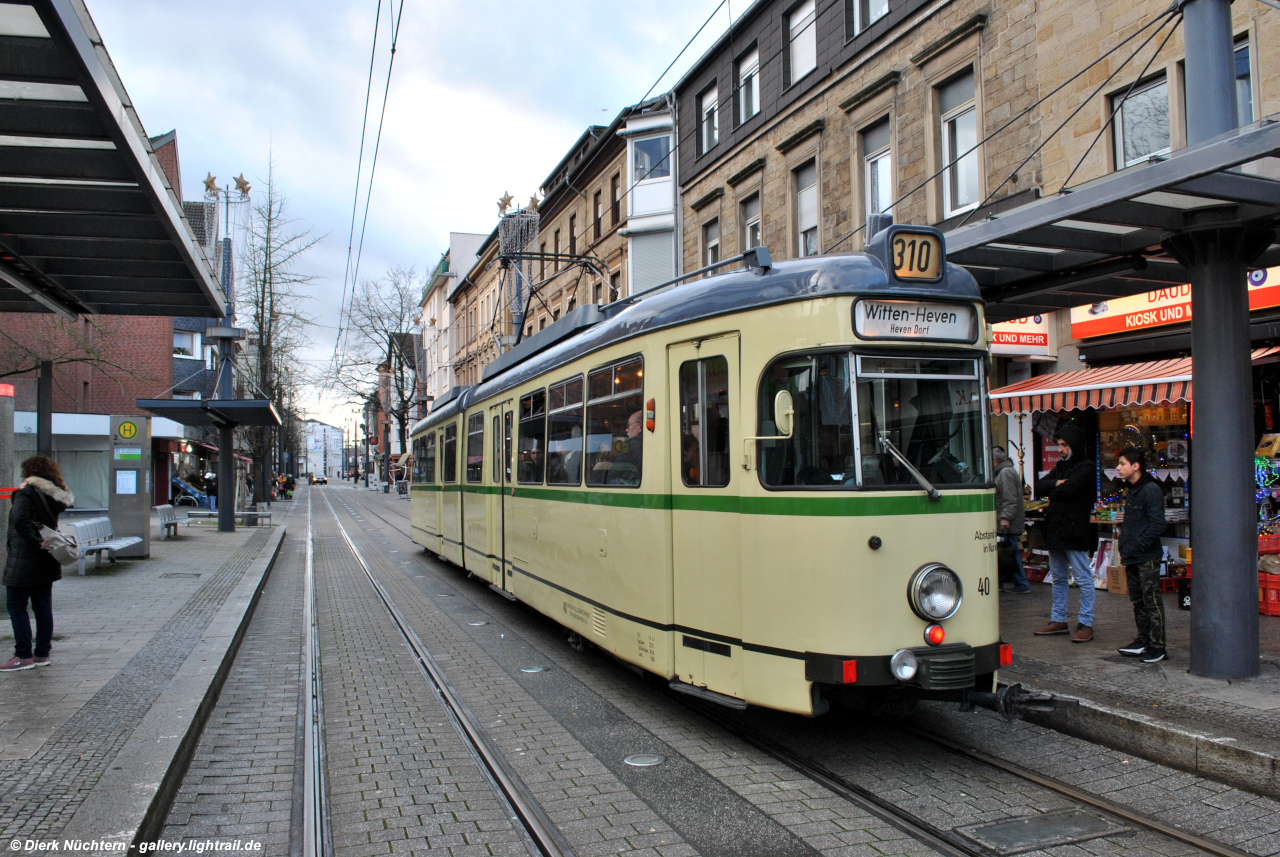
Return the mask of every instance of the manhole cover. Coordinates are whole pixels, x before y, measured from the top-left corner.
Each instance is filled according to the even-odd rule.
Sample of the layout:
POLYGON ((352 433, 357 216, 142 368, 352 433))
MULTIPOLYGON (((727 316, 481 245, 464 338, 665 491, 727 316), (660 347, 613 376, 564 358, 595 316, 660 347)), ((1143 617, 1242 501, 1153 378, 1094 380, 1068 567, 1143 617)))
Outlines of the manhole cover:
POLYGON ((534 666, 530 667, 521 668, 521 671, 525 673, 539 673, 543 672, 547 669, 541 666, 534 666))
POLYGON ((1125 832, 1127 829, 1082 811, 1072 810, 1067 812, 1041 814, 992 824, 957 828, 957 832, 982 844, 1003 855, 1039 850, 1053 846, 1071 844, 1125 832))
POLYGON ((200 573, 165 573, 160 575, 161 578, 170 579, 193 579, 201 577, 200 573))
POLYGON ((624 762, 630 766, 641 767, 653 766, 665 762, 665 757, 658 754, 651 754, 643 753, 641 754, 635 754, 625 757, 624 762))

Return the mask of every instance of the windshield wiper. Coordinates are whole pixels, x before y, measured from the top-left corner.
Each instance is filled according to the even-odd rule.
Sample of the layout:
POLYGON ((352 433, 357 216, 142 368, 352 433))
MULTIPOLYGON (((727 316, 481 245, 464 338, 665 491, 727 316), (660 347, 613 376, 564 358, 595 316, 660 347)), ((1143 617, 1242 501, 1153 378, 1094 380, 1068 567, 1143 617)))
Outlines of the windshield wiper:
POLYGON ((882 451, 887 451, 903 466, 907 469, 919 484, 923 487, 931 501, 939 501, 942 496, 939 490, 932 485, 907 459, 889 439, 887 431, 880 431, 878 439, 879 445, 882 451))

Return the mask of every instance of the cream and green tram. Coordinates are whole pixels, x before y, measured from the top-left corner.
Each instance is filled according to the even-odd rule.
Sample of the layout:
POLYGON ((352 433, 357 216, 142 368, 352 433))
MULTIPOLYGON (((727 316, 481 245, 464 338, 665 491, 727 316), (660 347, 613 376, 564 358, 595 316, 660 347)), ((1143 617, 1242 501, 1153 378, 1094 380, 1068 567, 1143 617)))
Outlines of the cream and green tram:
POLYGON ((895 689, 930 698, 960 698, 965 691, 993 691, 995 672, 1010 652, 999 640, 992 483, 988 449, 982 304, 972 276, 945 261, 941 233, 920 227, 891 226, 870 241, 868 252, 801 259, 699 279, 625 304, 582 307, 502 356, 475 387, 456 389, 413 429, 412 527, 417 542, 623 660, 671 680, 673 688, 738 707, 750 704, 810 715, 826 710, 825 698, 895 689))

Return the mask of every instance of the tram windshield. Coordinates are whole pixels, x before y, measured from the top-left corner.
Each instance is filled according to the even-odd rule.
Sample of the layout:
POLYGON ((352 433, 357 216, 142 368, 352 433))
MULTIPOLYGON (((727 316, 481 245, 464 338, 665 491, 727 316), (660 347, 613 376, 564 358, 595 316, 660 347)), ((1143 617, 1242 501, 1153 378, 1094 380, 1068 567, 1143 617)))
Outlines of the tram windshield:
POLYGON ((787 357, 775 362, 767 371, 760 391, 760 435, 778 434, 770 416, 775 395, 782 389, 790 391, 794 405, 793 432, 790 439, 761 441, 760 468, 761 481, 768 487, 821 487, 834 488, 919 487, 916 477, 890 452, 894 447, 919 473, 936 486, 956 486, 988 482, 984 444, 983 413, 979 361, 969 358, 875 356, 828 353, 787 357))

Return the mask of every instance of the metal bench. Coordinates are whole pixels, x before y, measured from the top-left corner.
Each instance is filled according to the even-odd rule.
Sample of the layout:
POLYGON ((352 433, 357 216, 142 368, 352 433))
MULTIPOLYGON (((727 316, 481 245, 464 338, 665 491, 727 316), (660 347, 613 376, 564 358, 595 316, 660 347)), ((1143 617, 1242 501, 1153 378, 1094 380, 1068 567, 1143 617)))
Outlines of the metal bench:
POLYGON ((100 567, 103 553, 107 553, 110 562, 115 563, 115 552, 142 542, 143 538, 134 536, 116 538, 109 517, 99 517, 70 523, 78 543, 78 569, 81 576, 86 574, 86 556, 91 553, 96 555, 95 567, 100 567))
POLYGON ((180 524, 185 523, 190 524, 189 515, 179 515, 176 508, 169 504, 165 504, 154 507, 158 514, 162 532, 161 537, 162 541, 167 539, 172 529, 172 535, 176 536, 180 524))
MULTIPOLYGON (((265 522, 270 522, 272 513, 270 510, 236 510, 233 515, 239 519, 243 519, 247 515, 256 515, 259 523, 265 522)), ((188 517, 191 521, 202 520, 211 520, 216 521, 220 512, 203 509, 201 510, 194 510, 188 513, 188 517)))

